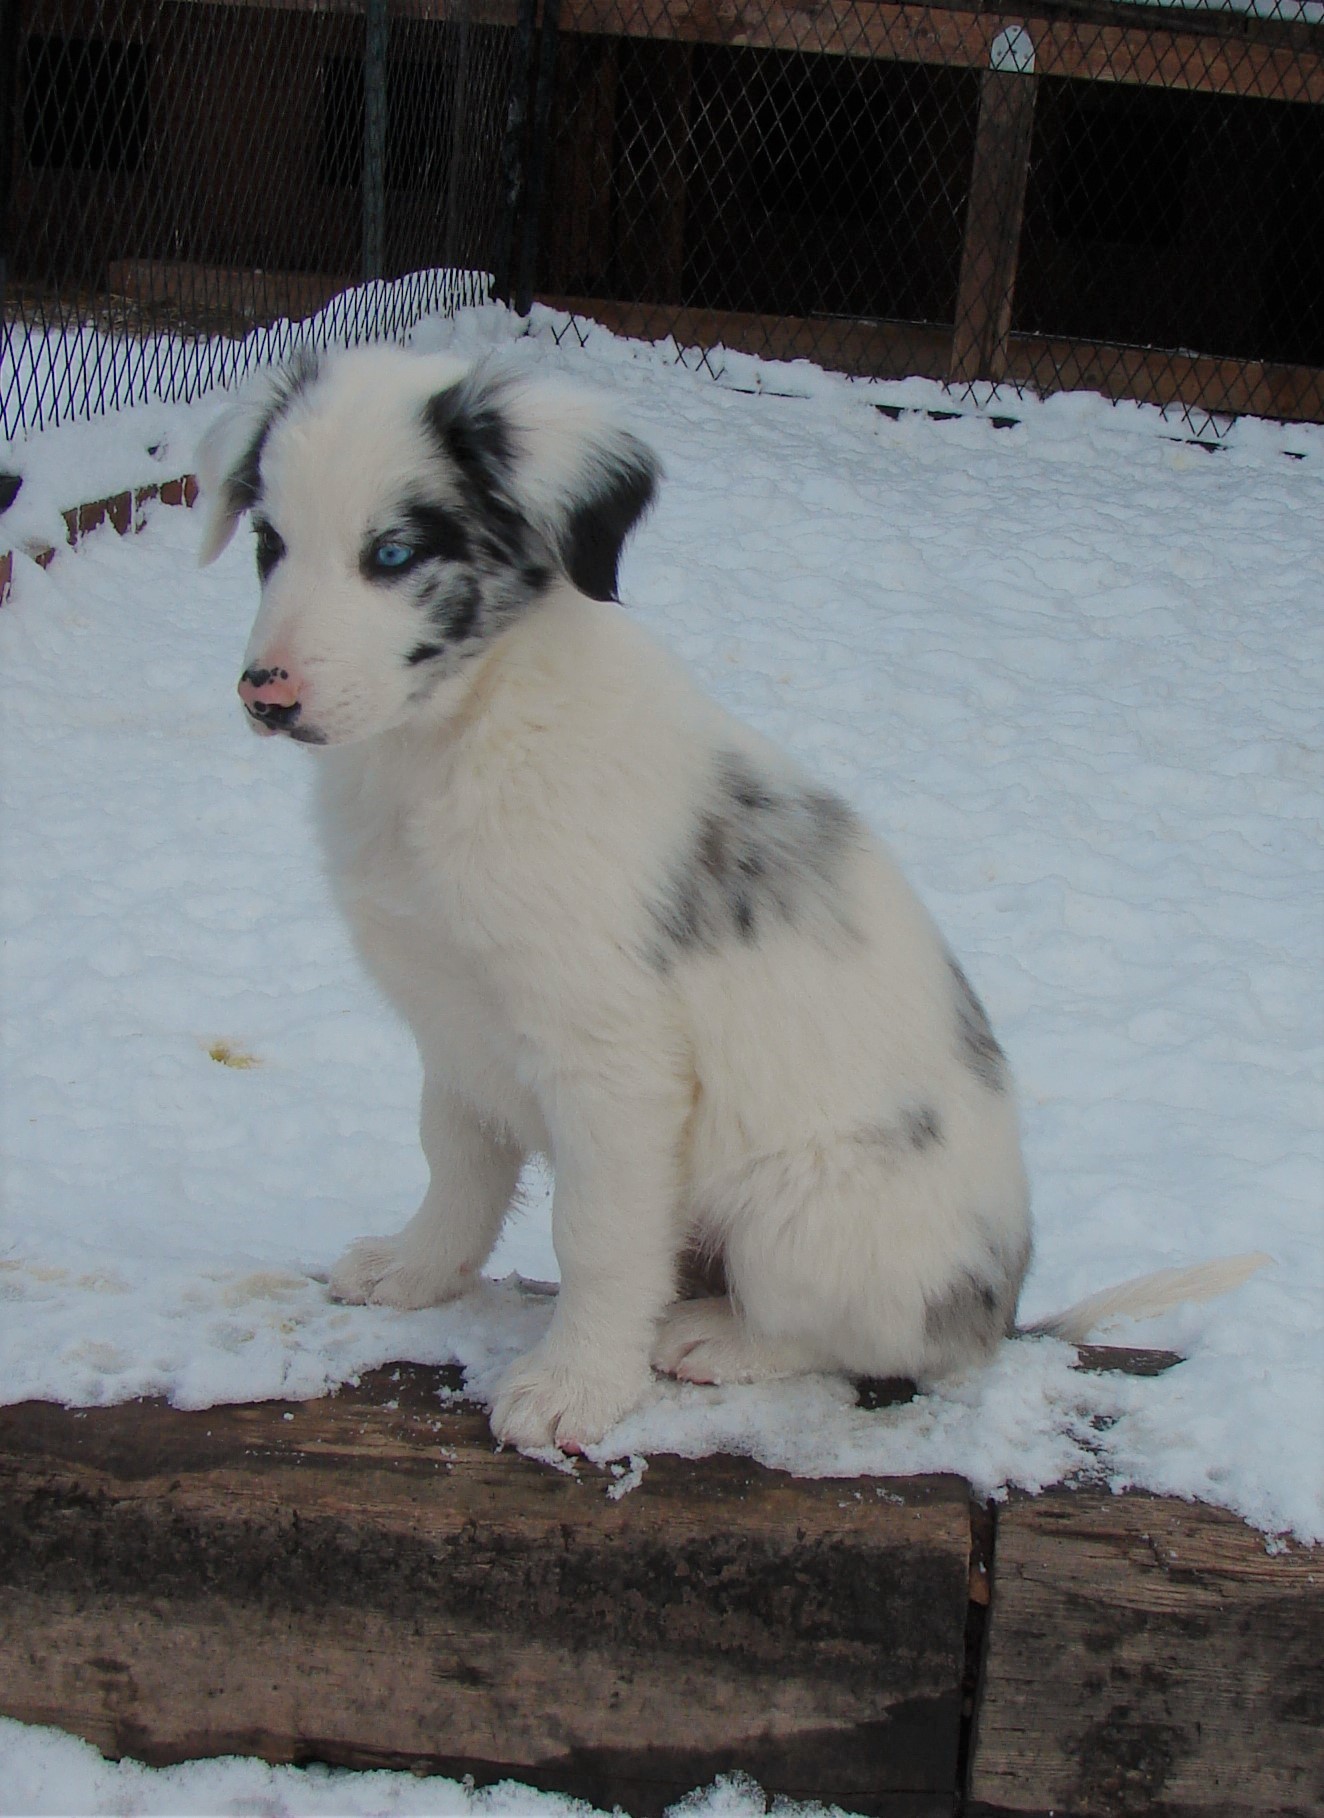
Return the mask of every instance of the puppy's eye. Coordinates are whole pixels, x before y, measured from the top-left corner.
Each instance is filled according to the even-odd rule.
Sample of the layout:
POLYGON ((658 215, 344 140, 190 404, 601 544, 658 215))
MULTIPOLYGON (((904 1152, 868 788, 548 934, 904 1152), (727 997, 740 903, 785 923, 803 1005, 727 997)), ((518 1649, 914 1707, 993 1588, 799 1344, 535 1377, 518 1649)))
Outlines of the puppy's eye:
POLYGON ((416 556, 416 550, 407 543, 392 539, 385 539, 374 545, 371 554, 371 564, 377 570, 383 572, 399 572, 412 564, 416 556))
POLYGON ((266 521, 259 521, 254 526, 256 534, 256 559, 259 576, 264 581, 286 552, 286 546, 277 532, 266 521))

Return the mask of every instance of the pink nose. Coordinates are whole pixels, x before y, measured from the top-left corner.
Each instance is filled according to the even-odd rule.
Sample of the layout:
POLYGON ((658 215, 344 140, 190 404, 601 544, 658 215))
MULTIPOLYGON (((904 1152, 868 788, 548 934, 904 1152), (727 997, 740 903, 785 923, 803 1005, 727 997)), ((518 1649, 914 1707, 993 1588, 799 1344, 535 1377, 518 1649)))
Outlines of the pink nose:
POLYGON ((247 707, 264 707, 287 708, 297 704, 300 689, 284 669, 251 668, 244 673, 238 685, 239 696, 247 707))
POLYGON ((263 668, 253 667, 245 671, 239 682, 238 691, 250 718, 264 732, 291 731, 301 714, 300 685, 283 667, 263 668))

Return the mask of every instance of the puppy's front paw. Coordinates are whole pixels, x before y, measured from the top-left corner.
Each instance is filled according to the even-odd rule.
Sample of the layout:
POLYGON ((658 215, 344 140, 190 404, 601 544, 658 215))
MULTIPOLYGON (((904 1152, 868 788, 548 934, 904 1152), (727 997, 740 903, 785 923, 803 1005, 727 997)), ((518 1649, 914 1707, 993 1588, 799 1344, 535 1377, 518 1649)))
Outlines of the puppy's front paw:
POLYGON ((472 1284, 473 1277, 413 1258, 399 1237, 363 1238, 354 1243, 336 1264, 329 1275, 329 1290, 334 1299, 354 1303, 387 1305, 408 1311, 434 1305, 455 1297, 472 1284))
POLYGON ((650 1375, 644 1363, 625 1368, 615 1359, 592 1363, 579 1357, 559 1358, 545 1342, 508 1367, 498 1382, 491 1418, 492 1429, 498 1441, 528 1450, 552 1446, 577 1454, 596 1442, 643 1397, 650 1375))

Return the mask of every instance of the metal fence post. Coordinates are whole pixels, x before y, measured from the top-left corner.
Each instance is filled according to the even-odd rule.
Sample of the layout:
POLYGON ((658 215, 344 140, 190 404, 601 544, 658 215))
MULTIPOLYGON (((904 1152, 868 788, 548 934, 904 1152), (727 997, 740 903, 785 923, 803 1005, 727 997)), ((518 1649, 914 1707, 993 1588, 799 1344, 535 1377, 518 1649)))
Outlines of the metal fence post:
POLYGON ((531 311, 539 237, 551 114, 555 91, 560 0, 544 0, 538 48, 537 79, 532 127, 530 138, 522 241, 515 287, 514 306, 518 315, 527 316, 531 311))
POLYGON ((7 296, 11 196, 14 170, 14 144, 17 127, 16 95, 21 0, 0 0, 0 301, 7 296))
POLYGON ((444 255, 447 268, 457 269, 462 256, 460 242, 462 163, 468 136, 468 89, 470 58, 470 8, 466 0, 456 24, 457 38, 450 92, 450 151, 446 177, 447 193, 444 255))
POLYGON ((516 238, 524 197, 526 173, 528 115, 534 60, 537 54, 536 17, 538 0, 520 0, 513 41, 509 103, 500 156, 503 195, 494 251, 495 296, 512 303, 516 281, 516 238))
POLYGON ((362 188, 363 232, 362 276, 365 282, 383 277, 385 268, 385 231, 386 197, 388 0, 366 0, 364 71, 363 160, 362 188))

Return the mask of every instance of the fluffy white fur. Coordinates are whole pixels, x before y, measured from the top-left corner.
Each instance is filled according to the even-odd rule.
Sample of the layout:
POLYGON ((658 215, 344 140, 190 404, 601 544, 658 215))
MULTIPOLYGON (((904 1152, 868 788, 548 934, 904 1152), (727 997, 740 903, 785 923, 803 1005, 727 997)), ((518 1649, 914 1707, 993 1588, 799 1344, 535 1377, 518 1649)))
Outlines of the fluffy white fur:
POLYGON ((209 557, 250 506, 264 527, 266 584, 245 663, 248 708, 258 726, 316 742, 318 819, 332 881, 367 968, 413 1030, 425 1068, 421 1128, 432 1180, 422 1206, 398 1235, 356 1243, 332 1272, 339 1298, 417 1308, 463 1293, 492 1251, 526 1155, 541 1151, 554 1165, 553 1235, 563 1281, 547 1337, 504 1375, 491 1417, 498 1438, 527 1446, 593 1444, 646 1392, 652 1366, 695 1381, 726 1381, 815 1368, 928 1379, 982 1359, 1011 1328, 1031 1235, 1011 1081, 976 1000, 890 856, 849 811, 718 705, 612 601, 587 597, 574 582, 614 572, 620 542, 652 491, 652 457, 585 398, 380 348, 286 375, 220 420, 202 451, 209 557), (719 1261, 729 1292, 677 1299, 684 1253, 719 1261))

